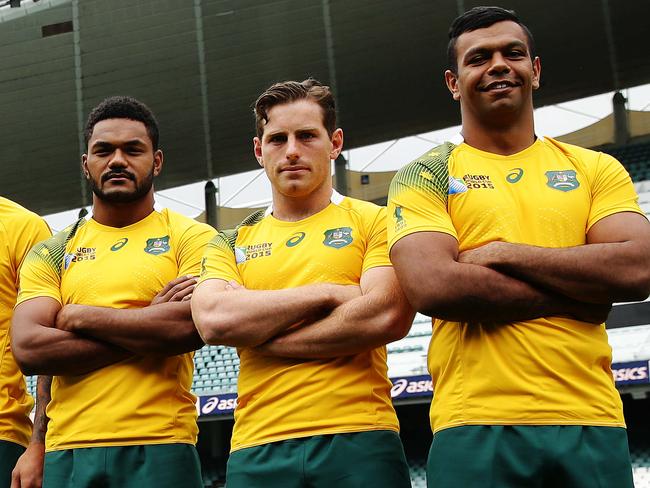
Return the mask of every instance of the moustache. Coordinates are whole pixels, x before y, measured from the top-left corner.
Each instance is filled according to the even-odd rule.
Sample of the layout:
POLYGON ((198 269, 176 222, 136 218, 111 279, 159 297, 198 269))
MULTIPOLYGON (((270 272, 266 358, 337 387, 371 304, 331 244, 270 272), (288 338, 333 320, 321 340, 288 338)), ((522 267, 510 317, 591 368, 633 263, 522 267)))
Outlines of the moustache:
POLYGON ((135 181, 135 175, 129 172, 125 171, 109 171, 102 176, 101 181, 102 183, 112 178, 119 177, 123 178, 127 178, 133 181, 135 181))

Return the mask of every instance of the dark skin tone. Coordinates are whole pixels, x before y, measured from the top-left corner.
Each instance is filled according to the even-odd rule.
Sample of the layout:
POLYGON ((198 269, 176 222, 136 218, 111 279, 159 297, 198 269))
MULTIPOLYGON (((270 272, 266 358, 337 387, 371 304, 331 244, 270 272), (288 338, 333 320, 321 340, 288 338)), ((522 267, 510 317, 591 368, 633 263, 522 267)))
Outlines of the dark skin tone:
MULTIPOLYGON (((449 235, 436 232, 415 233, 400 239, 391 249, 391 257, 401 284, 410 301, 418 311, 443 319, 465 322, 510 322, 555 315, 570 317, 600 325, 606 318, 612 302, 644 299, 650 292, 650 223, 642 215, 622 211, 599 220, 587 232, 585 245, 567 248, 546 248, 501 242, 493 242, 459 254, 458 241, 449 235)), ((501 155, 516 154, 535 142, 532 93, 539 85, 541 66, 538 58, 531 59, 524 32, 515 22, 503 21, 492 26, 461 34, 456 45, 458 72, 446 71, 445 79, 454 99, 461 103, 464 142, 476 148, 501 155)))
MULTIPOLYGON (((139 309, 117 309, 71 304, 62 307, 58 301, 48 297, 38 297, 22 303, 15 310, 12 325, 12 348, 17 361, 25 374, 47 375, 39 378, 35 437, 16 475, 23 483, 24 487, 33 462, 42 465, 43 442, 46 422, 44 409, 49 400, 49 383, 45 378, 52 375, 82 375, 136 355, 153 354, 168 356, 189 352, 201 347, 203 343, 192 321, 189 299, 197 282, 194 276, 181 276, 167 284, 152 300, 149 306, 139 309)), ((88 153, 82 156, 82 167, 93 188, 93 219, 106 226, 121 228, 138 222, 153 212, 154 200, 153 186, 148 183, 161 172, 163 158, 162 151, 155 149, 143 123, 127 119, 108 119, 97 123, 88 144, 88 153)))

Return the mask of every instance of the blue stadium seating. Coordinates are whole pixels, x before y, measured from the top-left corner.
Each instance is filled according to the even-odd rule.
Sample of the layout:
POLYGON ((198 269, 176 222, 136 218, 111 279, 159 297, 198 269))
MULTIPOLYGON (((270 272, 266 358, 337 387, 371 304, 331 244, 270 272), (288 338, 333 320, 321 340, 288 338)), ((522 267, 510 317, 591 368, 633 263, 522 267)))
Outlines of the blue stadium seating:
POLYGON ((650 142, 646 142, 608 148, 603 149, 603 151, 617 158, 627 169, 633 181, 641 181, 650 180, 650 142))

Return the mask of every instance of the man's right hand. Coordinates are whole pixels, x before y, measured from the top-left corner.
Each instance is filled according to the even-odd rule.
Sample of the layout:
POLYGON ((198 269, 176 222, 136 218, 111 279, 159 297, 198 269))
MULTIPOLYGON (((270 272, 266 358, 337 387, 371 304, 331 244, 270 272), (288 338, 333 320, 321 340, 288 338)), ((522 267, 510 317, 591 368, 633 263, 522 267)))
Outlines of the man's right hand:
POLYGON ((151 301, 151 305, 155 305, 163 303, 178 301, 185 301, 190 299, 195 287, 197 283, 197 277, 189 275, 185 275, 177 278, 169 282, 151 301))
POLYGON ((11 488, 41 488, 42 484, 44 456, 45 447, 43 443, 37 442, 32 442, 18 460, 12 472, 12 477, 11 488))

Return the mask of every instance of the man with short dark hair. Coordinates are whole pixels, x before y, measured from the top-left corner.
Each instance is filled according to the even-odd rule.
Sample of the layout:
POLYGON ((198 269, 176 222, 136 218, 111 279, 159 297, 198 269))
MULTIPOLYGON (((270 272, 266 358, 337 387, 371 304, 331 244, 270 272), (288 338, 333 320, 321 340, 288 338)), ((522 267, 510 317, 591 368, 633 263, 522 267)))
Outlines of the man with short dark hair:
POLYGON ((390 256, 402 287, 417 310, 435 318, 428 360, 435 391, 431 407, 431 424, 434 434, 428 462, 428 485, 434 487, 554 487, 633 486, 621 400, 611 376, 611 352, 603 323, 613 301, 643 300, 650 291, 650 225, 640 209, 629 175, 613 157, 535 135, 532 94, 539 86, 541 63, 534 54, 532 36, 513 12, 496 7, 476 7, 455 20, 450 30, 450 65, 444 76, 453 98, 460 103, 464 143, 440 145, 400 170, 390 186, 388 211, 392 219, 388 226, 390 256))
MULTIPOLYGON (((10 487, 12 471, 17 461, 29 443, 33 425, 28 417, 34 402, 27 392, 24 378, 12 354, 9 338, 11 314, 16 301, 19 284, 19 271, 27 254, 33 245, 51 235, 48 226, 40 217, 8 199, 0 197, 0 377, 0 487, 10 487)), ((37 470, 31 473, 25 473, 25 478, 33 477, 37 479, 39 475, 37 470)))
POLYGON ((48 488, 119 487, 202 487, 200 467, 195 447, 197 432, 195 398, 190 391, 193 372, 192 352, 203 345, 192 321, 189 300, 195 284, 203 248, 214 235, 214 229, 168 210, 155 211, 153 181, 162 169, 163 153, 158 147, 158 126, 152 113, 143 103, 128 97, 113 97, 105 100, 90 113, 85 133, 88 150, 82 157, 82 167, 93 191, 93 218, 81 219, 31 250, 21 272, 21 288, 13 319, 12 344, 18 362, 26 374, 53 375, 46 442, 44 486, 48 488))
POLYGON ((328 87, 311 80, 274 84, 258 98, 255 108, 258 135, 254 139, 254 153, 272 183, 273 207, 252 214, 233 231, 220 233, 210 244, 203 259, 200 282, 191 301, 196 326, 207 343, 237 346, 240 359, 238 398, 227 476, 228 488, 351 488, 365 486, 410 487, 409 471, 398 434, 398 421, 391 401, 385 344, 405 336, 414 315, 397 282, 386 252, 385 208, 342 196, 332 189, 331 162, 342 150, 343 131, 336 127, 334 99, 328 87))

